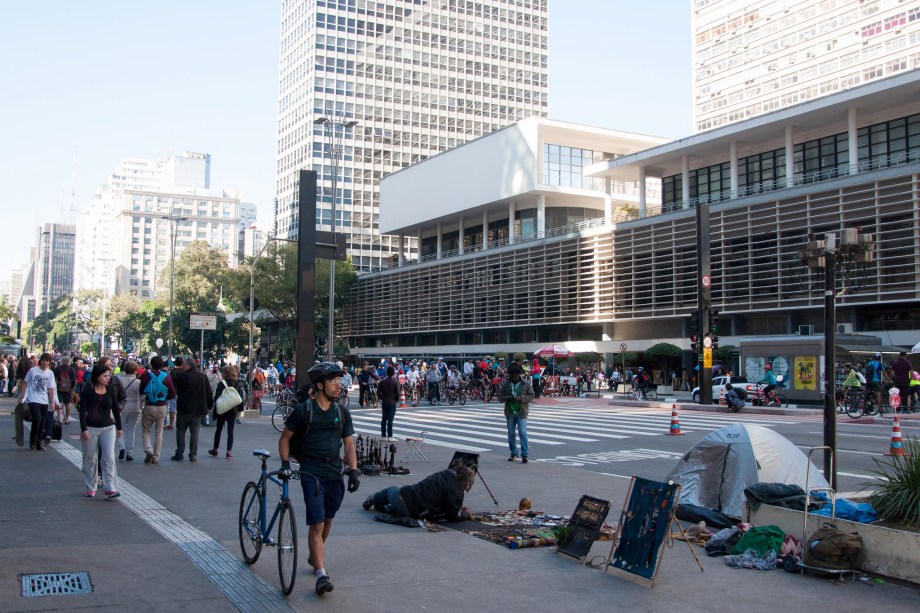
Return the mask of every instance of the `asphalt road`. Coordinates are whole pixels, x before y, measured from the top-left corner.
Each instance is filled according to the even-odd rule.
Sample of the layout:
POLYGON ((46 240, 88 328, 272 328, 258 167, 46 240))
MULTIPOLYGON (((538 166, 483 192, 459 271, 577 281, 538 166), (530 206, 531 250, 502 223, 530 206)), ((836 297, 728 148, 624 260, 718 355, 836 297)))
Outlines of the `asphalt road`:
MULTIPOLYGON (((551 405, 534 403, 528 422, 531 460, 581 468, 627 479, 633 475, 662 480, 682 454, 713 430, 735 422, 755 424, 770 428, 790 440, 807 454, 809 449, 823 444, 823 416, 814 414, 796 415, 734 414, 702 411, 684 411, 679 415, 683 436, 669 436, 670 408, 639 408, 627 400, 611 406, 608 400, 567 398, 553 401, 551 405)), ((423 431, 427 432, 426 444, 476 452, 508 455, 507 436, 500 403, 468 402, 464 405, 430 406, 423 400, 418 407, 397 410, 393 433, 398 437, 416 436, 423 431)), ((883 459, 891 440, 891 426, 856 422, 845 415, 837 415, 838 489, 843 495, 852 495, 871 487, 875 481, 876 460, 883 459)), ((380 409, 360 408, 353 401, 350 407, 358 433, 376 436, 379 432, 380 409)), ((263 414, 270 415, 275 406, 271 398, 265 398, 263 414)), ((815 464, 823 470, 823 453, 815 452, 815 464)), ((904 423, 904 435, 918 431, 904 423)))

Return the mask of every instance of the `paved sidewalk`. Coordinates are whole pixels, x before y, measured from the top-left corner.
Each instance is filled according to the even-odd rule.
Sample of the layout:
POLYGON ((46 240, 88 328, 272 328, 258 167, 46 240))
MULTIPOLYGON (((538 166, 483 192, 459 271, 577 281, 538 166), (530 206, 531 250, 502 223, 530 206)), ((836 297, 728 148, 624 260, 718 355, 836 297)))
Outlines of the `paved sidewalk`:
MULTIPOLYGON (((425 448, 431 464, 410 462, 410 477, 363 477, 360 492, 347 494, 328 545, 327 568, 335 583, 335 591, 321 598, 313 592, 314 579, 307 568, 302 499, 296 489, 293 496, 300 537, 299 572, 294 592, 286 599, 279 595, 275 550, 265 547, 260 560, 250 568, 240 561, 236 526, 240 493, 246 481, 257 476, 258 464, 249 451, 260 446, 274 451, 278 435, 266 417, 237 426, 233 459, 199 457, 199 462, 118 463, 122 499, 83 498, 79 469, 78 425, 67 426, 64 439, 43 453, 16 447, 12 438, 12 401, 0 400, 0 454, 6 491, 0 499, 0 515, 7 528, 0 549, 0 612, 90 609, 106 611, 304 611, 322 609, 340 611, 394 610, 552 612, 564 610, 713 611, 773 611, 793 603, 814 602, 829 610, 916 610, 918 590, 887 584, 836 584, 823 578, 728 568, 720 559, 701 557, 706 571, 701 574, 684 542, 665 550, 656 587, 649 589, 554 554, 550 548, 511 550, 450 529, 435 533, 375 522, 359 505, 365 496, 382 487, 413 482, 446 465, 453 451, 437 447, 425 448), (83 595, 22 597, 20 576, 24 573, 89 572, 93 592, 83 595)), ((611 524, 617 519, 629 480, 594 472, 539 462, 509 464, 503 454, 487 453, 481 456, 481 472, 503 509, 514 508, 522 496, 532 497, 536 509, 562 515, 570 515, 582 493, 612 500, 611 524)), ((497 509, 480 481, 466 497, 474 512, 497 509)), ((600 560, 609 553, 610 543, 598 542, 589 556, 600 560)), ((202 449, 208 448, 214 429, 202 429, 202 449)), ((170 455, 174 438, 168 433, 163 457, 170 455)), ((642 474, 642 462, 622 467, 642 474)))

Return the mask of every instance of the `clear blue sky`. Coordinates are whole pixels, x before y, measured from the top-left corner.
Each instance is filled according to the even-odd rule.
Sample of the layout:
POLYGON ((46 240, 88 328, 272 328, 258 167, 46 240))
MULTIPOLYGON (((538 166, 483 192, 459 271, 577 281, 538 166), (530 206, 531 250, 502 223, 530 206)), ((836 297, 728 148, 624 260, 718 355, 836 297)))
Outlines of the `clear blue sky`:
MULTIPOLYGON (((243 198, 258 205, 260 221, 269 222, 274 191, 275 141, 277 102, 279 3, 275 0, 160 0, 153 2, 47 0, 35 1, 2 0, 3 24, 0 39, 0 82, 4 93, 0 97, 0 208, 4 254, 0 280, 8 278, 10 264, 25 263, 38 224, 62 219, 62 208, 69 211, 73 160, 76 151, 76 206, 81 211, 100 184, 124 157, 156 158, 160 151, 212 153, 212 188, 241 190, 243 198)), ((550 118, 595 126, 675 138, 691 133, 690 0, 550 0, 550 118)))

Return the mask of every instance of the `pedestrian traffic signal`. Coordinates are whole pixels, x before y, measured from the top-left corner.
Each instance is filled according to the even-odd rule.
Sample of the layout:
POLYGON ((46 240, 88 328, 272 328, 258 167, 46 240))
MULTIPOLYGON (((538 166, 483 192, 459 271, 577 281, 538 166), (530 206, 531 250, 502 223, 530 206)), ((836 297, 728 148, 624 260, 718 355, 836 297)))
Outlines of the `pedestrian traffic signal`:
POLYGON ((695 334, 690 336, 691 344, 691 348, 694 353, 699 353, 700 347, 700 338, 695 334))

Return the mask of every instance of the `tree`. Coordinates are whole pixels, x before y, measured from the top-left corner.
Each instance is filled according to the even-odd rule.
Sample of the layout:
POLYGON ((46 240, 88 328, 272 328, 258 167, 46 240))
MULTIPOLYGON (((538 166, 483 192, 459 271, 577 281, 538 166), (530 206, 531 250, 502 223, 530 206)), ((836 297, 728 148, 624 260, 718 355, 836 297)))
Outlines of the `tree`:
POLYGON ((80 355, 85 356, 95 355, 98 350, 98 345, 94 343, 90 342, 86 342, 81 345, 80 350, 80 355))
POLYGON ((664 371, 663 380, 665 383, 669 382, 671 370, 671 364, 673 360, 679 360, 683 351, 675 345, 668 343, 659 343, 649 348, 645 351, 645 357, 650 360, 664 364, 664 371))
POLYGON ((602 357, 599 353, 595 352, 583 352, 575 355, 576 361, 580 364, 590 365, 599 364, 603 361, 602 357))
MULTIPOLYGON (((255 262, 255 269, 252 277, 253 293, 260 311, 264 311, 281 324, 280 342, 274 349, 281 353, 293 354, 297 311, 297 244, 282 242, 272 242, 266 247, 262 257, 255 262)), ((315 294, 314 323, 317 337, 325 337, 328 323, 329 260, 315 260, 315 294)), ((335 263, 335 322, 341 322, 350 297, 350 289, 357 279, 357 274, 350 260, 335 263)), ((253 262, 251 257, 245 265, 228 273, 225 289, 229 288, 231 299, 243 309, 248 303, 253 262)), ((333 353, 338 354, 347 353, 348 348, 343 339, 336 337, 333 341, 333 353)))
POLYGON ((188 245, 175 262, 173 313, 177 307, 188 312, 212 312, 218 303, 221 287, 225 281, 229 281, 230 271, 227 261, 227 254, 218 248, 212 248, 206 241, 194 241, 188 245))

